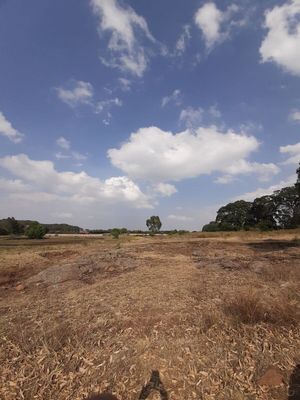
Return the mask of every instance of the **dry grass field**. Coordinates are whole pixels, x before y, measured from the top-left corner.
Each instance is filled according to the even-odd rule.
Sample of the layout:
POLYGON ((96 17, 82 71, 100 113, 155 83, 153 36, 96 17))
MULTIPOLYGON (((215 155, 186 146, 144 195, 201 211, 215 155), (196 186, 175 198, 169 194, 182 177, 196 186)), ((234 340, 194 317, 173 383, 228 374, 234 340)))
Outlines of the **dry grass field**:
MULTIPOLYGON (((126 237, 116 240, 105 237, 97 238, 55 237, 38 241, 0 239, 0 398, 4 400, 24 399, 29 400, 80 400, 92 392, 110 390, 123 400, 137 399, 142 386, 153 369, 158 369, 171 400, 223 400, 288 399, 288 390, 292 374, 300 358, 300 231, 263 234, 245 232, 241 234, 191 234, 180 236, 126 237), (265 372, 271 365, 277 368, 277 382, 264 382, 265 372)), ((289 399, 300 398, 294 396, 290 391, 289 399)))

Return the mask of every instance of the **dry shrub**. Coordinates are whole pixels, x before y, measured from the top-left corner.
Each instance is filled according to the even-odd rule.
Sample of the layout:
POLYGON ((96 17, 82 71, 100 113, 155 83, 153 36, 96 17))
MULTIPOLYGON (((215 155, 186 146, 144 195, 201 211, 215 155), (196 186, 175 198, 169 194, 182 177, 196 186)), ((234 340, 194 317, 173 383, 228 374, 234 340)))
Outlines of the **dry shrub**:
POLYGON ((300 322, 299 303, 297 300, 292 300, 286 295, 281 295, 275 298, 275 297, 264 298, 264 294, 254 291, 249 291, 247 292, 240 292, 233 298, 225 301, 224 308, 225 313, 238 323, 247 324, 257 324, 264 323, 285 326, 295 325, 300 322))
POLYGON ((210 310, 203 312, 201 316, 200 324, 200 328, 202 333, 206 333, 213 327, 217 325, 219 325, 222 320, 220 313, 217 312, 217 310, 210 309, 210 310))
POLYGON ((269 265, 261 270, 261 275, 265 280, 273 282, 278 282, 283 281, 281 282, 294 281, 300 281, 300 266, 294 265, 280 265, 272 264, 274 265, 269 265))

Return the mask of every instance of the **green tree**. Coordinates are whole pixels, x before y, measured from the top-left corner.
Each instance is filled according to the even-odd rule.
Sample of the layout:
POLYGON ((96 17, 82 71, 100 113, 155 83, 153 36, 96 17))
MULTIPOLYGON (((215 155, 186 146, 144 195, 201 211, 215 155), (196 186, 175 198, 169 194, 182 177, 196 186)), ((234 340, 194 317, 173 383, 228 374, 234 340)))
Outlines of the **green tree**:
POLYGON ((45 235, 47 232, 47 228, 37 222, 35 222, 33 223, 25 229, 25 235, 30 239, 42 239, 45 235))
POLYGON ((253 227, 259 227, 258 225, 262 226, 265 229, 275 229, 277 226, 275 215, 276 211, 276 205, 274 201, 274 195, 267 195, 255 199, 251 207, 246 223, 246 225, 253 227))
POLYGON ((214 221, 211 221, 210 223, 203 226, 202 231, 203 232, 216 232, 220 231, 220 229, 219 224, 214 221))
POLYGON ((115 239, 118 239, 121 233, 121 230, 118 228, 114 228, 113 229, 112 228, 110 232, 111 236, 115 239))
POLYGON ((297 209, 299 197, 296 187, 292 186, 293 187, 286 187, 274 192, 273 196, 275 207, 274 216, 276 223, 278 227, 284 229, 295 228, 299 223, 299 217, 297 213, 297 209))
POLYGON ((250 209, 253 203, 242 200, 240 200, 235 202, 227 204, 227 205, 220 208, 217 212, 216 222, 219 226, 219 230, 239 230, 243 229, 246 223, 250 209))
POLYGON ((13 217, 8 217, 6 223, 6 230, 7 230, 9 234, 14 235, 18 235, 23 233, 23 228, 21 224, 13 217))
POLYGON ((296 191, 297 195, 297 199, 296 203, 294 216, 295 224, 299 226, 300 224, 300 164, 299 162, 299 166, 296 172, 297 174, 297 180, 295 186, 296 191))
POLYGON ((0 228, 0 236, 9 235, 9 232, 5 229, 1 227, 0 228))
POLYGON ((295 185, 296 186, 296 190, 298 194, 299 197, 300 195, 300 164, 299 162, 299 166, 296 172, 297 174, 297 181, 295 185))
POLYGON ((162 224, 160 220, 159 216, 151 216, 150 218, 146 220, 146 225, 150 231, 150 232, 154 234, 155 233, 159 232, 159 231, 161 228, 162 224))

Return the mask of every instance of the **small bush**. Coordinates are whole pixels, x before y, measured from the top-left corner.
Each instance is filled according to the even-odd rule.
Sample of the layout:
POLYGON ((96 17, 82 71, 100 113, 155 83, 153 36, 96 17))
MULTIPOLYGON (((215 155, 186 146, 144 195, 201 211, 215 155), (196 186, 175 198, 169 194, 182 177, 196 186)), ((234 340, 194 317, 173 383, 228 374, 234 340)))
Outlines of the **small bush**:
POLYGON ((121 230, 117 228, 115 228, 110 231, 111 236, 115 239, 118 239, 121 233, 121 230))
POLYGON ((202 229, 202 232, 216 232, 220 231, 220 229, 219 224, 213 221, 208 224, 204 225, 202 229))
POLYGON ((5 229, 0 227, 0 236, 4 236, 9 235, 9 232, 5 229))
POLYGON ((47 228, 37 222, 32 224, 26 229, 25 234, 29 239, 42 239, 45 235, 47 232, 47 228))
POLYGON ((300 318, 298 303, 295 301, 290 301, 289 297, 282 296, 275 298, 270 297, 267 301, 262 299, 263 295, 256 292, 247 292, 238 294, 232 299, 225 303, 224 308, 225 313, 233 318, 237 322, 245 324, 253 324, 266 323, 280 325, 295 325, 299 322, 300 318))
POLYGON ((266 317, 266 311, 259 297, 256 293, 252 292, 238 294, 235 298, 234 298, 226 302, 224 307, 225 313, 232 317, 236 320, 242 323, 247 324, 253 324, 257 323, 264 322, 266 317))

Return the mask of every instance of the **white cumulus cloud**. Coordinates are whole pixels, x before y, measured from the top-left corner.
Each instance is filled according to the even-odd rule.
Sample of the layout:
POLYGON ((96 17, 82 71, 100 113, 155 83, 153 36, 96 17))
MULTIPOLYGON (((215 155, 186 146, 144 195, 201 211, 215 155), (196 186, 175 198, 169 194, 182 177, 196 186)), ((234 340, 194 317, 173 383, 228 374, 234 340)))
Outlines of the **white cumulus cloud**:
POLYGON ((278 166, 273 163, 265 163, 249 162, 245 160, 239 160, 223 170, 230 176, 241 174, 250 174, 254 173, 258 174, 260 181, 267 181, 273 176, 279 173, 280 170, 278 166))
MULTIPOLYGON (((34 198, 34 193, 44 193, 43 198, 47 198, 51 201, 54 198, 61 198, 68 199, 72 203, 79 203, 87 205, 97 203, 125 203, 130 204, 136 208, 149 208, 151 205, 148 198, 132 180, 124 176, 109 178, 103 181, 97 178, 90 176, 83 171, 78 173, 69 171, 59 172, 55 169, 54 164, 50 161, 45 160, 41 161, 33 160, 23 153, 15 156, 7 156, 0 159, 0 167, 6 169, 13 175, 23 180, 27 184, 31 185, 30 191, 25 188, 21 194, 30 200, 30 196, 34 198)), ((23 182, 18 180, 12 181, 11 186, 19 186, 23 182)), ((19 188, 18 192, 20 196, 19 188)))
POLYGON ((210 52, 215 46, 215 45, 222 42, 230 37, 230 32, 233 26, 239 25, 243 25, 244 21, 233 21, 232 19, 235 14, 239 11, 239 7, 234 4, 230 5, 225 11, 219 9, 214 2, 208 2, 200 7, 197 11, 194 17, 194 21, 197 26, 201 31, 205 41, 206 49, 210 52))
POLYGON ((293 121, 300 123, 300 110, 299 110, 296 109, 292 110, 289 116, 289 118, 292 122, 293 121))
POLYGON ((172 195, 177 192, 177 190, 175 186, 171 184, 165 183, 159 182, 161 183, 154 184, 152 188, 154 191, 156 193, 164 197, 168 197, 172 195))
POLYGON ((245 193, 235 197, 231 200, 234 201, 239 200, 252 201, 258 197, 264 196, 267 195, 271 195, 274 191, 282 189, 284 187, 293 186, 295 183, 295 175, 292 175, 288 177, 288 178, 266 188, 259 188, 254 191, 245 193))
POLYGON ((0 135, 2 135, 6 137, 11 141, 15 143, 17 143, 21 142, 24 136, 23 134, 13 127, 10 121, 9 122, 1 111, 0 113, 0 135))
POLYGON ((60 100, 65 103, 72 107, 77 106, 81 104, 90 104, 93 97, 93 86, 89 82, 79 81, 73 81, 69 88, 65 88, 61 87, 56 88, 57 94, 60 100))
POLYGON ((111 60, 102 59, 105 65, 118 68, 137 76, 141 77, 146 69, 148 60, 146 53, 138 38, 140 33, 154 44, 155 40, 150 32, 146 21, 143 17, 139 15, 129 6, 123 7, 119 4, 117 0, 91 0, 91 4, 93 12, 99 19, 99 23, 98 30, 100 34, 107 31, 111 35, 109 40, 108 47, 111 53, 111 60))
POLYGON ((271 61, 274 62, 287 71, 295 75, 300 76, 300 0, 290 0, 279 6, 277 6, 265 12, 265 26, 268 31, 261 45, 260 50, 261 57, 263 62, 271 61))
POLYGON ((258 149, 259 143, 255 137, 230 130, 224 133, 214 126, 206 128, 200 127, 194 131, 188 130, 175 134, 164 131, 156 127, 141 128, 130 136, 127 142, 123 143, 120 147, 108 150, 108 155, 113 165, 119 168, 131 177, 148 180, 154 182, 177 181, 215 172, 235 174, 254 172, 264 175, 278 172, 276 166, 269 164, 248 163, 245 159, 254 151, 258 149))
POLYGON ((286 154, 288 157, 284 164, 296 164, 300 162, 300 142, 297 143, 292 145, 281 146, 280 148, 280 152, 283 154, 286 154))

